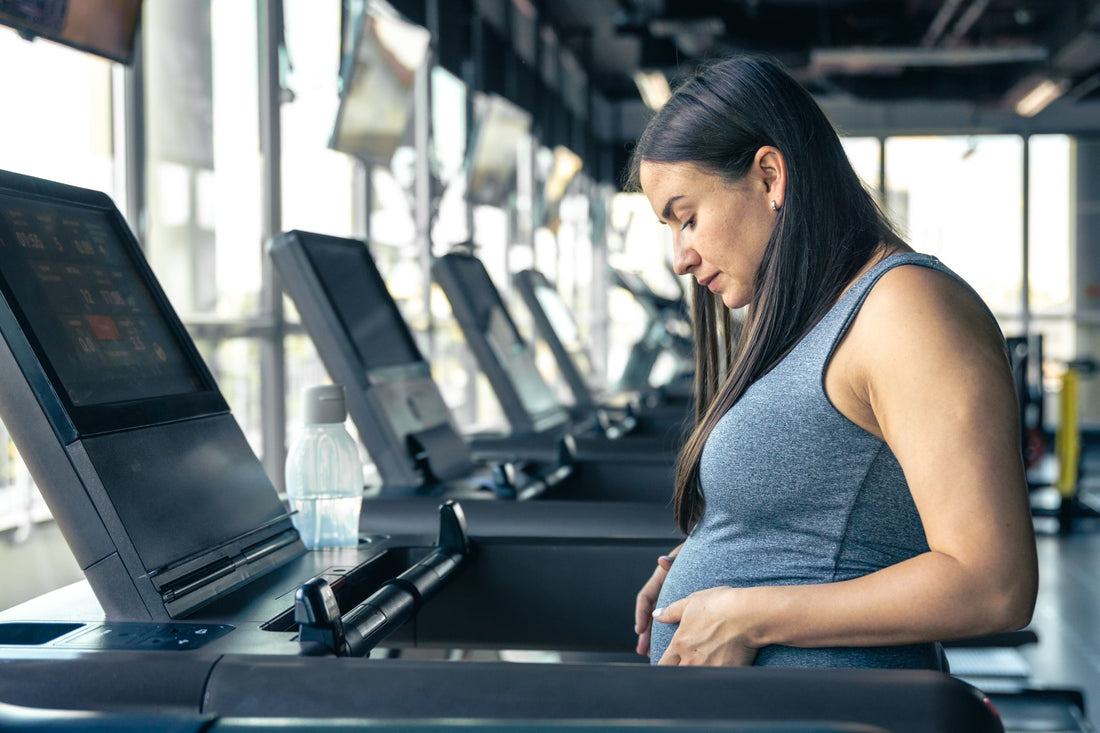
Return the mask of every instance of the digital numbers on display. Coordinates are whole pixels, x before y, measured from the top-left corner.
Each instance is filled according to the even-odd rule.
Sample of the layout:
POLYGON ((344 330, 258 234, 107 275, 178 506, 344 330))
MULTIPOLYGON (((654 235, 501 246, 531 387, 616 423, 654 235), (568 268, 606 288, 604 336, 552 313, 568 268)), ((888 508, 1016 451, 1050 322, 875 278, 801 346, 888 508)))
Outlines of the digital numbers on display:
POLYGON ((103 403, 190 392, 202 388, 202 381, 179 345, 172 328, 124 246, 108 213, 97 209, 10 197, 0 193, 0 274, 21 305, 24 314, 74 405, 103 403))

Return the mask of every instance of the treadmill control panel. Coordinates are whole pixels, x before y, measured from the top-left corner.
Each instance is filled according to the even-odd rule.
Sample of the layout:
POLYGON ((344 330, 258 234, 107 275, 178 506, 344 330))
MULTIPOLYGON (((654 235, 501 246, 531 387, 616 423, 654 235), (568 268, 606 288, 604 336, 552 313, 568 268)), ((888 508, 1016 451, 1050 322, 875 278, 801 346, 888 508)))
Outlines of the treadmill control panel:
POLYGON ((0 624, 0 645, 31 646, 46 646, 94 650, 163 650, 167 651, 196 649, 229 633, 235 627, 225 624, 201 623, 164 623, 130 622, 78 623, 20 622, 0 624))

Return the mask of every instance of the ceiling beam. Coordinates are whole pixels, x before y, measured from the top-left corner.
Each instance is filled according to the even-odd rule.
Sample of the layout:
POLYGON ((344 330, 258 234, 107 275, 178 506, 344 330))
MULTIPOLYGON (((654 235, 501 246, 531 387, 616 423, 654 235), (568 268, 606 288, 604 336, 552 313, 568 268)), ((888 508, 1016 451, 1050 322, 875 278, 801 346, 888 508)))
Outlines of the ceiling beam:
POLYGON ((974 0, 971 4, 963 13, 956 22, 950 33, 943 40, 944 45, 950 46, 958 44, 966 34, 981 17, 989 5, 990 0, 974 0))
POLYGON ((922 68, 978 66, 1012 63, 1044 62, 1050 54, 1045 46, 959 47, 917 47, 867 47, 814 49, 810 51, 809 71, 815 74, 890 74, 905 68, 922 68))
POLYGON ((962 4, 964 0, 946 0, 937 13, 925 34, 920 43, 921 47, 931 47, 936 45, 939 41, 955 13, 962 4))

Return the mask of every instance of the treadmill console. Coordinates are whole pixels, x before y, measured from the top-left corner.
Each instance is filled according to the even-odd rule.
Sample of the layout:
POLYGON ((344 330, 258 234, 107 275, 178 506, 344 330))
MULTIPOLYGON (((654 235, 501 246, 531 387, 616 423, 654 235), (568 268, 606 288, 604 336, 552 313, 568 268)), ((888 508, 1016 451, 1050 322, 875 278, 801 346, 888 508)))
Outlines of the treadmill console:
POLYGON ((540 432, 567 426, 571 416, 538 370, 532 351, 521 335, 482 262, 471 254, 461 251, 452 251, 436 260, 432 267, 433 276, 445 292, 453 311, 482 370, 491 382, 508 420, 515 431, 540 432))
POLYGON ((572 393, 576 404, 586 409, 596 409, 598 403, 588 382, 594 372, 590 356, 573 317, 557 290, 540 271, 528 269, 515 273, 513 282, 531 313, 536 327, 553 354, 559 370, 572 393))
POLYGON ((305 551, 279 498, 196 349, 149 268, 137 242, 111 200, 101 193, 0 171, 0 375, 6 388, 0 392, 0 413, 107 616, 131 620, 166 620, 186 613, 305 551))
POLYGON ((418 490, 465 478, 475 469, 471 455, 416 343, 374 263, 365 242, 294 230, 274 238, 268 250, 331 377, 346 386, 348 409, 363 442, 378 467, 384 490, 418 490))

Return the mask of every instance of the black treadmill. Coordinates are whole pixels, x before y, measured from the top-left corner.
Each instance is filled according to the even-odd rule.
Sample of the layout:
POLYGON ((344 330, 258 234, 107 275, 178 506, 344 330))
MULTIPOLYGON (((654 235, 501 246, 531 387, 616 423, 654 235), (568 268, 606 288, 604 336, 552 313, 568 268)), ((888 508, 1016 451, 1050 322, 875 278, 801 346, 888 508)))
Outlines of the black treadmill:
POLYGON ((461 483, 443 488, 438 495, 371 499, 361 514, 358 548, 307 552, 280 499, 114 203, 102 193, 0 171, 0 413, 85 576, 74 597, 61 596, 15 613, 27 619, 0 627, 0 647, 76 650, 166 649, 306 655, 343 650, 336 633, 342 627, 349 649, 367 651, 382 638, 398 646, 553 648, 628 652, 635 642, 629 622, 635 593, 652 569, 653 559, 680 541, 668 510, 655 503, 485 502, 482 488, 461 483), (615 616, 580 624, 559 622, 540 596, 509 592, 526 587, 581 599, 600 608, 619 608, 615 616), (473 586, 456 585, 450 609, 421 617, 428 601, 458 574, 473 586), (486 602, 512 622, 484 613, 486 602), (468 568, 476 544, 479 570, 468 568))
POLYGON ((345 719, 553 720, 794 721, 807 725, 828 720, 895 730, 997 731, 996 719, 975 688, 939 673, 832 670, 656 670, 647 665, 466 663, 363 658, 376 647, 625 650, 634 645, 630 624, 633 594, 652 569, 653 557, 674 542, 671 530, 652 526, 654 506, 635 504, 470 501, 468 515, 456 501, 412 498, 372 503, 363 513, 388 531, 363 535, 358 548, 308 551, 116 208, 103 194, 0 171, 0 412, 88 579, 0 613, 0 720, 48 725, 51 709, 81 712, 53 715, 54 723, 112 729, 146 724, 155 710, 164 729, 244 718, 268 727, 298 717, 322 726, 345 719), (429 536, 418 536, 425 516, 434 520, 429 536))
POLYGON ((107 619, 160 623, 192 616, 220 602, 258 603, 258 609, 289 608, 295 586, 317 577, 329 577, 338 588, 348 584, 348 577, 376 560, 382 546, 366 542, 336 556, 306 551, 280 499, 194 345, 149 268, 137 242, 109 198, 96 192, 0 171, 0 380, 0 413, 107 619), (290 586, 286 598, 269 597, 271 582, 290 586))
POLYGON ((101 711, 87 722, 112 722, 99 730, 121 731, 127 715, 158 730, 190 730, 172 726, 170 722, 187 723, 198 715, 240 731, 433 730, 516 730, 559 731, 630 730, 634 731, 711 730, 767 733, 1005 733, 996 711, 976 689, 940 673, 896 670, 784 670, 716 668, 650 668, 639 665, 484 663, 227 655, 216 661, 196 654, 186 661, 119 653, 103 653, 75 658, 64 667, 16 659, 5 670, 22 676, 22 686, 0 679, 0 698, 26 716, 26 708, 101 711), (48 683, 59 684, 52 694, 43 692, 48 683))
POLYGON ((456 319, 482 371, 488 379, 512 429, 517 434, 570 436, 579 470, 594 482, 610 485, 620 482, 635 486, 652 481, 656 474, 671 487, 675 460, 684 436, 680 425, 666 426, 647 434, 633 432, 634 424, 619 425, 600 412, 577 419, 560 401, 538 371, 530 345, 521 336, 500 294, 481 261, 465 249, 457 249, 433 261, 432 273, 449 300, 456 319))
POLYGON ((532 316, 537 332, 547 345, 563 378, 574 398, 574 412, 593 414, 601 410, 622 414, 638 423, 638 428, 646 432, 673 429, 686 430, 691 420, 691 400, 682 395, 671 395, 661 389, 649 387, 635 390, 597 391, 593 384, 594 379, 591 358, 579 332, 576 322, 557 289, 543 273, 534 269, 524 269, 512 275, 513 283, 532 316))
MULTIPOLYGON (((274 238, 267 249, 332 379, 346 386, 349 412, 368 451, 376 460, 387 493, 431 493, 442 486, 480 485, 491 495, 562 500, 644 501, 665 505, 671 500, 674 459, 671 437, 655 436, 634 440, 579 436, 569 432, 568 412, 555 401, 538 396, 549 390, 530 362, 523 392, 548 406, 534 423, 510 433, 461 436, 430 372, 364 241, 294 230, 274 238)), ((518 361, 519 368, 528 368, 526 361, 518 361)))
POLYGON ((663 400, 683 401, 691 398, 693 362, 693 346, 690 321, 683 298, 673 299, 661 296, 637 273, 608 266, 608 275, 612 283, 628 292, 647 314, 647 321, 642 336, 632 347, 616 388, 622 390, 641 390, 654 389, 651 384, 654 368, 663 352, 671 354, 676 362, 692 366, 677 368, 656 390, 663 400))

